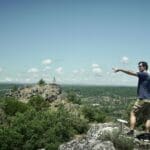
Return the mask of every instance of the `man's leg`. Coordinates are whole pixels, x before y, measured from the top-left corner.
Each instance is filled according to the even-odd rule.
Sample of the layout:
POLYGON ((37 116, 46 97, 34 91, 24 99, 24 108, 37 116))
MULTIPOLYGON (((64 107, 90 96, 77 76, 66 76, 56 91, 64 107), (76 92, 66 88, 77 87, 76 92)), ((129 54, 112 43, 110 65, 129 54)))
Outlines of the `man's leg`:
POLYGON ((130 131, 126 134, 129 136, 134 136, 134 130, 136 123, 136 117, 134 111, 132 110, 130 114, 130 131))
POLYGON ((134 135, 134 131, 136 123, 136 115, 139 111, 141 107, 140 105, 140 101, 138 100, 137 100, 132 108, 130 115, 130 131, 126 134, 130 136, 130 135, 133 136, 134 135))
POLYGON ((131 110, 130 117, 130 129, 133 130, 134 130, 136 123, 136 117, 134 112, 132 111, 131 110))
POLYGON ((147 120, 145 124, 147 134, 148 133, 150 132, 150 120, 147 120))
POLYGON ((145 99, 145 105, 144 106, 145 110, 144 108, 145 112, 144 110, 144 115, 146 118, 145 117, 146 121, 145 126, 145 130, 148 134, 150 131, 150 101, 148 100, 147 102, 145 99))

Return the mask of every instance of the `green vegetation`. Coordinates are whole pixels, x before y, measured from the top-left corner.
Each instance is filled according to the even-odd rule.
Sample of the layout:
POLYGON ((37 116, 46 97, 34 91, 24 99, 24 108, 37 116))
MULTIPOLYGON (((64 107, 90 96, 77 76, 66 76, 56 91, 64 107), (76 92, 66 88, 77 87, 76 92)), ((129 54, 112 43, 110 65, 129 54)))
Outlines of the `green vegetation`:
POLYGON ((93 104, 99 105, 98 108, 100 111, 105 112, 106 117, 107 116, 106 120, 109 121, 116 121, 117 118, 128 119, 129 117, 130 111, 132 106, 136 99, 136 88, 134 87, 125 87, 101 86, 69 86, 65 85, 67 86, 63 86, 63 90, 68 93, 74 93, 80 97, 81 104, 84 105, 88 105, 92 107, 93 104))
MULTIPOLYGON (((11 89, 11 91, 15 91, 19 88, 21 88, 25 86, 26 86, 28 85, 22 84, 10 84, 6 83, 8 84, 2 84, 1 82, 0 87, 0 97, 5 97, 5 94, 9 92, 11 89)), ((27 84, 29 85, 28 86, 31 86, 31 84, 27 84)))
POLYGON ((23 113, 28 109, 28 106, 25 104, 21 102, 16 100, 16 99, 13 98, 9 99, 11 98, 6 98, 4 101, 4 105, 2 105, 3 109, 6 114, 6 115, 13 116, 18 112, 23 113))
POLYGON ((42 79, 40 79, 38 83, 39 86, 42 86, 46 84, 46 82, 42 79))
POLYGON ((82 109, 82 111, 85 117, 86 118, 91 122, 95 121, 100 122, 105 122, 106 120, 106 113, 103 111, 98 107, 93 106, 89 105, 85 105, 82 109))
POLYGON ((40 111, 48 108, 49 107, 49 103, 48 102, 44 100, 45 99, 38 95, 33 97, 32 97, 28 103, 28 105, 33 107, 36 111, 40 111))
MULTIPOLYGON (((59 109, 52 109, 48 102, 44 101, 41 96, 36 96, 32 97, 28 103, 23 103, 13 98, 5 98, 5 94, 7 90, 12 89, 16 90, 16 87, 20 87, 25 85, 0 85, 1 92, 0 93, 0 150, 9 150, 13 149, 18 150, 23 149, 23 150, 44 148, 49 150, 53 150, 57 149, 60 144, 69 140, 76 134, 81 134, 87 131, 89 122, 97 122, 116 121, 116 118, 128 119, 130 111, 132 106, 135 101, 136 93, 136 87, 118 87, 96 86, 62 86, 63 91, 67 93, 67 98, 69 102, 73 103, 77 107, 79 111, 79 115, 76 115, 67 111, 62 105, 57 106, 59 109)), ((114 133, 113 137, 107 137, 108 141, 110 138, 113 142, 116 148, 121 149, 128 149, 132 148, 132 140, 121 137, 114 133)), ((39 82, 39 85, 44 85, 45 81, 41 79, 39 82)))
POLYGON ((75 92, 70 90, 71 91, 68 91, 67 95, 67 99, 72 102, 76 104, 81 104, 81 101, 80 96, 79 98, 75 92))
POLYGON ((87 97, 91 97, 96 96, 94 97, 101 96, 109 96, 113 98, 113 97, 117 98, 115 97, 123 97, 121 98, 128 97, 135 97, 136 95, 136 89, 135 87, 131 87, 115 86, 77 86, 65 85, 63 86, 62 86, 64 91, 68 92, 69 90, 73 91, 77 94, 82 96, 83 98, 87 97))
POLYGON ((15 84, 12 88, 13 93, 14 92, 18 90, 18 86, 16 85, 15 84))
POLYGON ((81 134, 87 131, 88 127, 87 121, 84 119, 73 115, 68 112, 61 105, 56 111, 52 110, 48 107, 47 103, 43 102, 42 98, 38 96, 39 97, 36 97, 32 98, 30 102, 26 104, 15 100, 11 98, 3 99, 0 100, 0 109, 3 110, 1 114, 0 115, 1 118, 5 117, 1 123, 0 126, 0 149, 3 150, 14 150, 14 149, 18 150, 23 149, 23 150, 34 149, 38 149, 43 148, 53 150, 58 149, 58 146, 62 143, 68 141, 75 134, 81 134))

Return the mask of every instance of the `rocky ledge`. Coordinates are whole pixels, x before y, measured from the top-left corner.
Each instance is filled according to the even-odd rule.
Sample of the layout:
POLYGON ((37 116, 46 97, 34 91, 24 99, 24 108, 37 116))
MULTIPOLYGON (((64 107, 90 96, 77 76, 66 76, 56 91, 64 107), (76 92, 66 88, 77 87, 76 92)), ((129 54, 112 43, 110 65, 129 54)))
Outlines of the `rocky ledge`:
POLYGON ((44 99, 45 100, 51 102, 58 99, 60 94, 61 94, 62 91, 60 86, 57 84, 47 84, 45 85, 41 85, 43 86, 37 85, 30 86, 28 87, 20 88, 15 91, 11 91, 5 95, 8 97, 14 97, 19 100, 25 102, 25 103, 29 101, 30 98, 36 95, 39 95, 43 97, 44 99))
MULTIPOLYGON (((59 150, 149 150, 150 148, 150 142, 140 141, 137 139, 133 137, 128 137, 125 133, 121 133, 119 124, 109 123, 101 123, 97 124, 92 124, 90 129, 88 130, 87 134, 80 137, 78 137, 74 139, 69 142, 60 145, 59 150)), ((129 128, 125 126, 124 128, 124 132, 130 131, 129 130, 129 128)))

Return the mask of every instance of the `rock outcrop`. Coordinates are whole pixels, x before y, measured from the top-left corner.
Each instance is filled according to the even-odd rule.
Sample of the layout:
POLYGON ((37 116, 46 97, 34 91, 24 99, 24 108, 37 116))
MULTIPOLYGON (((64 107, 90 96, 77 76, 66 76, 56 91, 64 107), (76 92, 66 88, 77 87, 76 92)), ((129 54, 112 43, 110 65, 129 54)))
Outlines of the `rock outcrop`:
POLYGON ((56 84, 47 84, 45 85, 41 85, 43 86, 37 85, 36 85, 28 87, 21 88, 15 91, 16 92, 10 91, 9 94, 8 92, 6 96, 10 97, 14 97, 19 100, 24 102, 28 102, 30 98, 36 95, 39 95, 43 97, 44 99, 45 100, 51 102, 58 99, 60 94, 61 94, 62 91, 60 86, 56 84))
MULTIPOLYGON (((87 134, 77 138, 69 142, 63 144, 59 146, 59 150, 120 150, 124 149, 124 150, 128 149, 137 150, 149 150, 150 148, 150 142, 142 141, 139 140, 133 137, 129 137, 124 133, 129 131, 129 128, 125 126, 123 130, 125 132, 121 134, 119 125, 114 123, 100 123, 98 124, 92 124, 90 129, 88 130, 87 134)), ((136 133, 138 133, 137 130, 136 133)))
POLYGON ((59 150, 115 150, 115 148, 112 142, 110 141, 103 141, 101 138, 103 135, 104 134, 108 133, 111 134, 113 130, 118 130, 118 127, 116 127, 112 124, 110 123, 107 123, 103 124, 93 124, 87 133, 88 134, 82 137, 83 138, 78 138, 71 141, 65 144, 61 145, 60 144, 59 150))

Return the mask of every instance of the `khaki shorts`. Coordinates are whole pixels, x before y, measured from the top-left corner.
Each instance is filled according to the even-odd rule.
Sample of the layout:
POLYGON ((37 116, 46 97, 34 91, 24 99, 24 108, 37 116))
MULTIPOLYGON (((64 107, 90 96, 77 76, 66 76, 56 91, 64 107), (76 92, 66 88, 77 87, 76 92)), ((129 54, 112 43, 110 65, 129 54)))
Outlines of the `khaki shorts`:
POLYGON ((141 119, 145 121, 147 120, 150 120, 150 100, 143 99, 143 100, 138 99, 135 103, 132 109, 132 110, 135 114, 138 119, 139 116, 141 121, 141 119))

